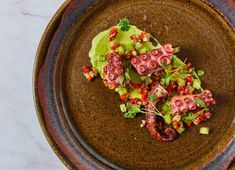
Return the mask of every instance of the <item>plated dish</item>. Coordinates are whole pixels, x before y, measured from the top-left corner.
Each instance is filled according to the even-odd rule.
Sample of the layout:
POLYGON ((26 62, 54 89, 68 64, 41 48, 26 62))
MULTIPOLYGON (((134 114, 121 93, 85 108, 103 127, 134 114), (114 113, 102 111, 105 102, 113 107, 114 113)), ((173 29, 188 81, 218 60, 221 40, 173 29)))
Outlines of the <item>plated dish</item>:
MULTIPOLYGON (((186 63, 186 58, 184 62, 178 58, 176 53, 180 51, 179 47, 175 48, 169 43, 161 45, 158 40, 149 33, 145 32, 130 24, 128 19, 124 18, 116 25, 107 30, 100 33, 93 39, 91 48, 89 54, 90 59, 93 67, 83 66, 83 75, 90 81, 99 74, 105 85, 111 90, 118 92, 121 101, 126 103, 120 104, 120 109, 124 114, 124 118, 133 118, 140 114, 145 114, 145 120, 142 120, 141 128, 146 126, 149 130, 153 137, 160 141, 165 142, 174 140, 178 134, 184 133, 186 127, 192 126, 211 118, 212 113, 208 106, 217 104, 210 91, 202 89, 200 77, 204 76, 204 71, 200 70, 196 71, 191 65, 191 63, 186 63)), ((200 134, 209 134, 209 127, 200 127, 200 134)))
MULTIPOLYGON (((209 1, 193 0, 189 1, 173 0, 160 0, 156 1, 146 0, 109 1, 77 0, 65 1, 65 3, 54 17, 47 28, 39 46, 35 62, 34 77, 34 89, 35 103, 39 120, 43 130, 52 148, 69 169, 228 169, 230 163, 235 156, 234 137, 235 130, 234 119, 235 115, 234 108, 234 56, 235 52, 234 46, 235 42, 234 25, 234 9, 231 1, 224 1, 222 5, 219 1, 209 1), (85 78, 82 70, 83 66, 92 66, 88 55, 92 47, 91 41, 100 33, 113 27, 120 19, 126 17, 140 30, 149 33, 159 41, 162 46, 170 42, 174 48, 180 47, 180 51, 174 54, 185 64, 192 63, 191 68, 195 67, 195 73, 202 69, 205 74, 200 79, 203 90, 209 89, 213 94, 213 99, 217 100, 212 110, 213 116, 208 120, 200 123, 196 126, 189 127, 184 121, 183 124, 185 129, 183 133, 176 132, 176 139, 169 142, 161 142, 153 138, 148 128, 143 127, 146 114, 139 113, 133 118, 124 118, 125 112, 121 112, 120 105, 125 104, 124 110, 130 100, 127 94, 127 100, 122 102, 118 93, 105 87, 102 78, 94 78, 91 83, 85 78), (199 128, 210 127, 209 135, 202 135, 199 128)), ((168 137, 163 133, 169 127, 174 129, 173 124, 166 123, 162 130, 157 129, 161 137, 168 137)), ((153 45, 157 46, 157 42, 149 38, 153 45)), ((165 119, 158 116, 163 124, 165 119)), ((176 96, 180 95, 177 87, 176 96)), ((133 70, 138 73, 136 68, 132 66, 133 70)), ((200 93, 200 89, 193 92, 200 93)), ((165 89, 164 84, 159 84, 165 89)), ((193 80, 197 78, 192 75, 193 80)), ((191 84, 187 82, 187 86, 191 84)))

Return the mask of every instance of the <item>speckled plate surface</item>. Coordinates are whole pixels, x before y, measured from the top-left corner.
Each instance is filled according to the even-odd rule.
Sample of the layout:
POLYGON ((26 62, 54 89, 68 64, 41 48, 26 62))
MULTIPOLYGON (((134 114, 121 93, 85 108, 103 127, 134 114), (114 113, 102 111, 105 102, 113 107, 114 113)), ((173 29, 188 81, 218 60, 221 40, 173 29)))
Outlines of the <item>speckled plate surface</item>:
POLYGON ((235 80, 234 76, 235 70, 235 3, 231 0, 212 0, 208 1, 196 0, 97 0, 71 0, 64 3, 52 20, 47 28, 39 46, 35 62, 34 75, 34 93, 36 109, 41 126, 49 142, 53 149, 69 169, 227 169, 235 156, 235 80), (88 53, 91 46, 91 41, 97 33, 114 25, 123 17, 128 17, 133 24, 157 37, 161 43, 169 42, 181 47, 180 58, 187 58, 197 68, 205 70, 206 74, 202 81, 206 87, 214 92, 218 104, 215 108, 215 115, 211 120, 189 129, 173 142, 167 143, 161 143, 152 138, 147 129, 139 127, 141 117, 129 120, 125 119, 119 109, 119 103, 118 96, 104 87, 102 80, 98 78, 91 83, 86 81, 82 73, 82 65, 89 65, 88 53), (209 135, 203 136, 198 133, 200 126, 208 126, 212 129, 209 135))

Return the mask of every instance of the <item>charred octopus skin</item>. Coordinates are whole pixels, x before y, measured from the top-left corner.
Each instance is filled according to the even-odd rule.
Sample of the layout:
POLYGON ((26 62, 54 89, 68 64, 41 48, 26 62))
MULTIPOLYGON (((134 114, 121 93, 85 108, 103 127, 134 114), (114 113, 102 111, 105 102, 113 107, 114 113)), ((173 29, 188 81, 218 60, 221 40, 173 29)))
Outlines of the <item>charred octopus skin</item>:
POLYGON ((162 65, 165 61, 166 65, 169 65, 171 62, 172 56, 175 51, 171 44, 165 44, 164 46, 158 49, 153 50, 150 52, 146 53, 134 58, 132 58, 131 63, 135 68, 140 75, 148 75, 158 71, 162 70, 162 65))
POLYGON ((215 98, 214 100, 212 94, 209 90, 206 90, 199 94, 186 95, 178 96, 174 96, 171 101, 171 107, 174 115, 175 114, 179 114, 183 112, 186 112, 195 110, 201 107, 200 105, 195 102, 195 98, 196 100, 197 98, 201 100, 208 106, 216 104, 215 98))
MULTIPOLYGON (((162 142, 165 142, 172 141, 175 139, 176 135, 176 131, 172 128, 168 127, 165 129, 163 128, 164 124, 164 120, 160 117, 152 113, 155 109, 155 106, 158 101, 152 102, 153 101, 149 101, 147 107, 146 121, 147 123, 146 127, 148 128, 152 136, 158 140, 162 142)), ((168 95, 167 91, 162 87, 159 85, 155 85, 157 86, 154 86, 149 95, 154 94, 156 95, 158 99, 165 97, 168 95)))
POLYGON ((106 71, 107 75, 106 73, 106 78, 104 78, 108 81, 108 85, 109 85, 117 87, 120 85, 119 78, 124 75, 124 70, 120 57, 121 56, 116 53, 111 53, 107 56, 108 60, 108 65, 105 67, 106 71))

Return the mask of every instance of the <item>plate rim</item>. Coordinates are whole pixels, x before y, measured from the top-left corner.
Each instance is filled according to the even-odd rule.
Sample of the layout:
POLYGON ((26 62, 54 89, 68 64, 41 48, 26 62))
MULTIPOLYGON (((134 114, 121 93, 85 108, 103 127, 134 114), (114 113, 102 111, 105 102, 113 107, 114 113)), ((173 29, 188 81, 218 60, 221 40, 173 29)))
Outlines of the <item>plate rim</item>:
MULTIPOLYGON (((77 168, 82 169, 86 169, 89 164, 90 163, 79 164, 75 164, 69 160, 57 145, 55 141, 48 131, 43 116, 44 114, 41 108, 41 104, 39 99, 37 90, 38 86, 38 77, 39 73, 42 68, 41 58, 43 57, 42 54, 43 52, 46 56, 47 54, 47 50, 43 49, 44 45, 47 44, 50 46, 50 43, 52 39, 54 34, 52 35, 48 34, 48 33, 56 31, 59 26, 54 26, 62 19, 64 12, 68 9, 66 8, 70 6, 71 2, 78 1, 76 2, 83 1, 84 0, 66 0, 58 10, 53 17, 49 23, 45 31, 44 32, 39 44, 35 59, 34 65, 33 76, 33 93, 34 103, 37 114, 38 119, 41 127, 48 142, 56 154, 65 165, 68 169, 75 169, 77 168)), ((230 26, 233 30, 235 33, 235 20, 231 20, 234 18, 229 18, 229 10, 222 9, 222 11, 216 8, 215 6, 218 5, 220 0, 200 0, 212 7, 222 18, 226 20, 226 21, 230 26), (224 16, 228 16, 228 18, 226 17, 224 16)), ((230 7, 234 10, 235 10, 231 5, 230 7)), ((99 1, 97 0, 90 0, 93 1, 99 1)), ((109 166, 105 168, 109 169, 109 166)), ((234 146, 235 146, 233 142, 232 144, 234 146)), ((46 58, 44 55, 44 59, 46 58)))

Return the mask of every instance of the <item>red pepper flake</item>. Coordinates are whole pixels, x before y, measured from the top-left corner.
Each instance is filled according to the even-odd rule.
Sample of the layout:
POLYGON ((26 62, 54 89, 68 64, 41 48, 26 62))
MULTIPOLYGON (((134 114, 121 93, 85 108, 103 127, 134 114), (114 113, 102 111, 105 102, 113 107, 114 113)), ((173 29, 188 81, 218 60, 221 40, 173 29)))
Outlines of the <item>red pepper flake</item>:
POLYGON ((138 41, 139 43, 141 39, 134 34, 130 36, 130 38, 133 42, 137 43, 138 41))
POLYGON ((192 81, 192 77, 188 75, 188 77, 187 75, 185 79, 187 82, 191 82, 192 81))
POLYGON ((133 83, 131 83, 132 87, 136 89, 140 88, 140 85, 133 83))
POLYGON ((147 42, 149 40, 148 35, 146 32, 142 32, 140 36, 139 35, 139 39, 143 42, 147 42))
POLYGON ((179 85, 177 89, 178 91, 179 92, 180 92, 184 90, 184 87, 180 86, 179 85))
POLYGON ((146 102, 147 100, 147 93, 145 92, 141 92, 142 98, 142 102, 146 102))
POLYGON ((171 82, 166 89, 166 90, 169 94, 174 88, 173 84, 171 82))
POLYGON ((92 69, 87 66, 83 66, 83 73, 86 74, 84 73, 89 73, 91 70, 92 69))
POLYGON ((122 101, 126 101, 127 97, 126 94, 122 94, 124 95, 120 95, 121 102, 122 101))
POLYGON ((112 27, 110 32, 109 35, 108 39, 109 37, 109 41, 111 41, 117 36, 118 32, 116 27, 112 27))
POLYGON ((141 84, 140 87, 142 89, 146 89, 147 87, 145 84, 141 84))
POLYGON ((136 104, 139 100, 138 98, 131 98, 130 101, 132 104, 136 104))

